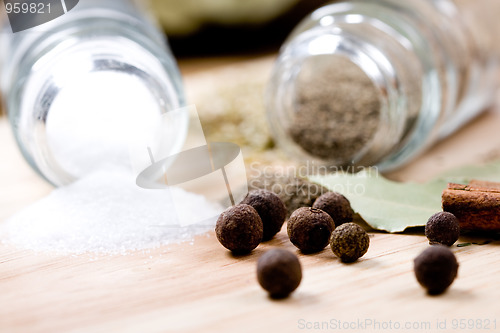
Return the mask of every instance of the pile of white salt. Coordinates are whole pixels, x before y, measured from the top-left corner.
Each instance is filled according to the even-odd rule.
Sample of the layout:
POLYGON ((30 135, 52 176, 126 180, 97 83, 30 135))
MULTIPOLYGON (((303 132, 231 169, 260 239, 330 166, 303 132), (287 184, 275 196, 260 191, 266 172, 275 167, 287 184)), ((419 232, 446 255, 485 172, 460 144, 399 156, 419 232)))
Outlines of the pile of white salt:
POLYGON ((194 236, 212 230, 218 215, 221 211, 221 207, 208 201, 205 197, 185 191, 179 188, 171 188, 167 190, 149 190, 138 187, 129 173, 102 171, 84 178, 68 186, 57 188, 48 196, 10 218, 2 227, 3 241, 25 249, 63 254, 99 253, 108 254, 125 254, 131 251, 148 249, 181 241, 192 240, 194 236), (192 220, 201 220, 198 224, 181 227, 176 212, 179 208, 192 215, 192 220), (172 195, 182 199, 182 208, 177 200, 175 206, 171 200, 172 195), (213 219, 202 220, 202 216, 213 216, 213 219))

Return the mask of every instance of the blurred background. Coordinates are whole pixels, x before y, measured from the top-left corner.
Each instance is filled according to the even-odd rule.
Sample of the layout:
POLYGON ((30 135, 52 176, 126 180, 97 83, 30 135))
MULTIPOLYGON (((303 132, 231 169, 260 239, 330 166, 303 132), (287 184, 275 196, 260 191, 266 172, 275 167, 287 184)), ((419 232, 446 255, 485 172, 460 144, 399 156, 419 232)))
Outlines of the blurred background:
POLYGON ((268 127, 264 103, 264 88, 267 83, 274 58, 283 42, 298 23, 314 10, 332 1, 322 0, 149 0, 150 10, 160 23, 168 38, 170 46, 177 60, 184 80, 188 104, 196 104, 207 140, 217 142, 232 142, 241 146, 247 165, 256 161, 268 165, 275 163, 285 163, 286 157, 276 149, 268 127))
POLYGON ((169 39, 170 44, 176 57, 181 58, 189 58, 248 55, 275 52, 296 24, 309 13, 329 1, 321 0, 150 0, 153 14, 157 16, 169 39))
POLYGON ((178 62, 184 80, 188 104, 196 104, 207 140, 217 142, 234 142, 242 148, 247 165, 255 161, 270 163, 284 163, 285 156, 277 153, 267 123, 263 98, 265 86, 269 77, 273 58, 286 38, 297 24, 314 10, 331 1, 323 0, 149 0, 150 11, 160 23, 168 38, 171 49, 178 62))

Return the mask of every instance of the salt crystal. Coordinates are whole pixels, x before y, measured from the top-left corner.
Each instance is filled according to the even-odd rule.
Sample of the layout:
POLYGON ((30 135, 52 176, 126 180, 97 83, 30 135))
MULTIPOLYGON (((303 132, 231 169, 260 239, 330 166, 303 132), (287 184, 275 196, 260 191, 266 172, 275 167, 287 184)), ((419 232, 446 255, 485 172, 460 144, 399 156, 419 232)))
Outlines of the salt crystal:
POLYGON ((193 237, 213 229, 216 219, 222 208, 218 205, 210 202, 203 196, 187 192, 179 188, 171 188, 167 190, 151 190, 143 189, 135 185, 134 180, 127 172, 99 171, 70 185, 56 189, 48 196, 10 218, 3 227, 4 241, 29 250, 54 252, 62 254, 78 254, 90 252, 108 254, 125 254, 131 251, 153 248, 172 243, 188 240, 192 241, 193 237), (214 216, 210 219, 195 225, 181 227, 175 210, 188 210, 193 217, 214 216), (183 199, 182 206, 176 201, 175 207, 171 199, 172 194, 183 199))

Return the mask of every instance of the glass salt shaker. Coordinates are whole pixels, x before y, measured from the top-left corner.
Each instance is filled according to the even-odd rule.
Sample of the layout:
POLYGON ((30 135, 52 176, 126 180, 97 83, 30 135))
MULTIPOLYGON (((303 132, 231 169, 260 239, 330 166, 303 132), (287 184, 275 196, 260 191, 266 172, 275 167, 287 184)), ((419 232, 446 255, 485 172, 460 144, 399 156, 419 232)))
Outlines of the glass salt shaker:
MULTIPOLYGON (((124 0, 105 1, 95 0, 84 0, 62 16, 34 28, 14 33, 7 26, 0 34, 1 46, 1 85, 6 107, 16 140, 25 158, 36 171, 54 185, 66 184, 98 170, 112 166, 132 167, 129 154, 130 144, 145 131, 157 125, 162 114, 184 105, 184 94, 178 69, 164 36, 139 6, 140 2, 124 0)), ((180 150, 186 136, 189 118, 181 116, 166 128, 169 145, 166 149, 174 153, 180 150)))
POLYGON ((452 133, 494 103, 500 79, 500 22, 497 17, 500 12, 500 0, 354 0, 330 4, 315 11, 295 28, 282 47, 266 92, 266 106, 272 131, 277 143, 292 156, 303 161, 311 161, 327 167, 376 165, 382 170, 393 169, 405 163, 436 141, 452 133))

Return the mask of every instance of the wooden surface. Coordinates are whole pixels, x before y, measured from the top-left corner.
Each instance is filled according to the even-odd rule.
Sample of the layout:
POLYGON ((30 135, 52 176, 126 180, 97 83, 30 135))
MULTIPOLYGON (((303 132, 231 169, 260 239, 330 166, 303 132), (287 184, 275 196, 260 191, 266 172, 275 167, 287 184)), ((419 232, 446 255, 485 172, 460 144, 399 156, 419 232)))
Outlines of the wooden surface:
MULTIPOLYGON (((448 292, 438 297, 428 297, 415 280, 412 269, 412 259, 428 246, 425 237, 420 233, 392 235, 370 231, 371 245, 367 254, 357 263, 346 265, 339 262, 328 249, 317 255, 299 255, 303 268, 303 280, 297 291, 287 300, 271 301, 257 283, 255 276, 256 260, 267 248, 279 246, 296 252, 283 229, 276 239, 259 246, 250 256, 234 257, 218 244, 213 233, 197 237, 194 241, 124 256, 59 256, 40 254, 0 244, 0 332, 322 332, 326 331, 389 332, 456 332, 455 326, 465 325, 467 332, 485 332, 500 331, 500 242, 452 248, 460 263, 459 276, 448 292), (349 329, 341 330, 338 326, 349 325, 349 329), (489 321, 489 329, 483 328, 489 321)), ((392 179, 421 181, 452 166, 483 161, 500 156, 500 114, 490 110, 458 134, 439 144, 409 166, 389 175, 392 179)), ((50 192, 51 188, 30 169, 19 154, 6 121, 2 119, 0 123, 0 222, 50 192)), ((258 63, 265 75, 269 69, 271 58, 258 63)), ((186 84, 191 84, 199 73, 195 71, 187 75, 186 84)))

